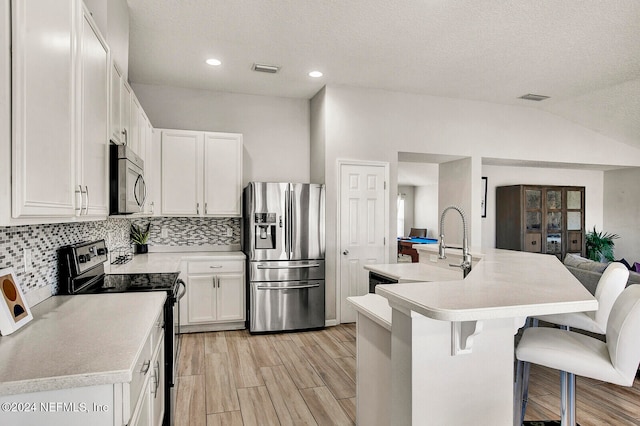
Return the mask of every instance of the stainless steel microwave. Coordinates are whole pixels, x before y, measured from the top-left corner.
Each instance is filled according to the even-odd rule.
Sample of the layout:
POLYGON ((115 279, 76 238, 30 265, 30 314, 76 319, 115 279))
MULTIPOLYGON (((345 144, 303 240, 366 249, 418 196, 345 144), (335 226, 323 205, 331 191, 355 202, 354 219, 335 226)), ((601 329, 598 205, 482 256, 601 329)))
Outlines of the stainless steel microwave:
POLYGON ((144 161, 125 145, 118 145, 112 144, 110 147, 110 165, 109 169, 110 181, 110 215, 139 213, 143 211, 146 195, 146 186, 144 178, 144 161))

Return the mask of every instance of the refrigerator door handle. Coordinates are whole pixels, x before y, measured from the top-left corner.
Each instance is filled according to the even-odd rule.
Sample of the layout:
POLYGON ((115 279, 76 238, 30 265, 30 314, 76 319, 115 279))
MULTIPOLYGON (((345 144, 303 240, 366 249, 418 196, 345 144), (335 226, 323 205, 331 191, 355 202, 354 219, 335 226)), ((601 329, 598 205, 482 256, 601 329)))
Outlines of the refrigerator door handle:
POLYGON ((288 207, 289 237, 289 249, 288 258, 293 260, 294 256, 294 248, 293 246, 296 241, 294 237, 298 237, 294 233, 296 228, 292 225, 299 222, 295 221, 294 223, 295 208, 295 203, 294 201, 295 193, 293 190, 293 185, 289 184, 289 202, 288 207))
POLYGON ((287 188, 285 191, 285 203, 284 207, 285 223, 285 230, 284 234, 285 244, 285 250, 287 259, 290 259, 290 219, 291 221, 289 208, 290 206, 290 194, 287 188))
POLYGON ((322 266, 318 263, 311 263, 313 264, 291 265, 273 265, 275 266, 259 264, 256 269, 297 269, 316 268, 322 266))
POLYGON ((298 289, 313 288, 318 287, 321 285, 319 284, 311 284, 307 285, 287 286, 269 287, 271 286, 257 286, 258 291, 259 290, 281 290, 298 289))

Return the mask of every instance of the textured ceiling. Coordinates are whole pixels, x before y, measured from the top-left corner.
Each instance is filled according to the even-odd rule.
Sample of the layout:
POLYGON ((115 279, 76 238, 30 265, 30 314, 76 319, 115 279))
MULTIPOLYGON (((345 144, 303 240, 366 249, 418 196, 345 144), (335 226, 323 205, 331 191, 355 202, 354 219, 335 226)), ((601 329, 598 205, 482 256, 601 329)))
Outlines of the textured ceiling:
POLYGON ((275 96, 310 98, 323 86, 337 84, 526 106, 546 110, 623 142, 640 147, 640 0, 585 1, 531 0, 500 0, 355 0, 351 1, 305 0, 128 0, 130 11, 130 52, 129 77, 132 82, 275 96), (253 62, 280 65, 281 71, 276 75, 251 72, 253 62), (516 99, 526 93, 546 94, 550 99, 540 102, 516 99), (210 57, 222 59, 223 65, 214 69, 203 62, 210 57), (312 79, 306 74, 315 68, 324 72, 324 78, 312 79))

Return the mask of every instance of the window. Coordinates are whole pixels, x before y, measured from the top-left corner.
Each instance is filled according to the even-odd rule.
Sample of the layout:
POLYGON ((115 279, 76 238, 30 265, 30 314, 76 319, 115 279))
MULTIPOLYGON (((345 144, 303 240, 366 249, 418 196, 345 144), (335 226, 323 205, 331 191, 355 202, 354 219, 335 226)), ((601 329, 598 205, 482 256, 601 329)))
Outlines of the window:
POLYGON ((405 198, 405 194, 399 193, 397 200, 397 236, 400 237, 405 236, 405 230, 404 232, 405 224, 405 214, 404 210, 405 198))

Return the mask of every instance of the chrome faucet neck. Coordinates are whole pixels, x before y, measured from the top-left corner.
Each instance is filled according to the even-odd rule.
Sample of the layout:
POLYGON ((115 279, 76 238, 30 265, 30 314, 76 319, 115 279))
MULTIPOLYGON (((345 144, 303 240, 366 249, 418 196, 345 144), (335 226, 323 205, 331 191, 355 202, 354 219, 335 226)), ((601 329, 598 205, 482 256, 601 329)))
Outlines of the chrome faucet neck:
POLYGON ((467 225, 464 211, 459 206, 449 206, 443 210, 440 218, 439 229, 440 240, 439 243, 439 259, 446 259, 446 248, 444 230, 444 220, 446 213, 450 210, 455 210, 460 214, 463 226, 463 254, 461 267, 464 271, 464 277, 470 272, 472 259, 469 251, 467 235, 467 225))

